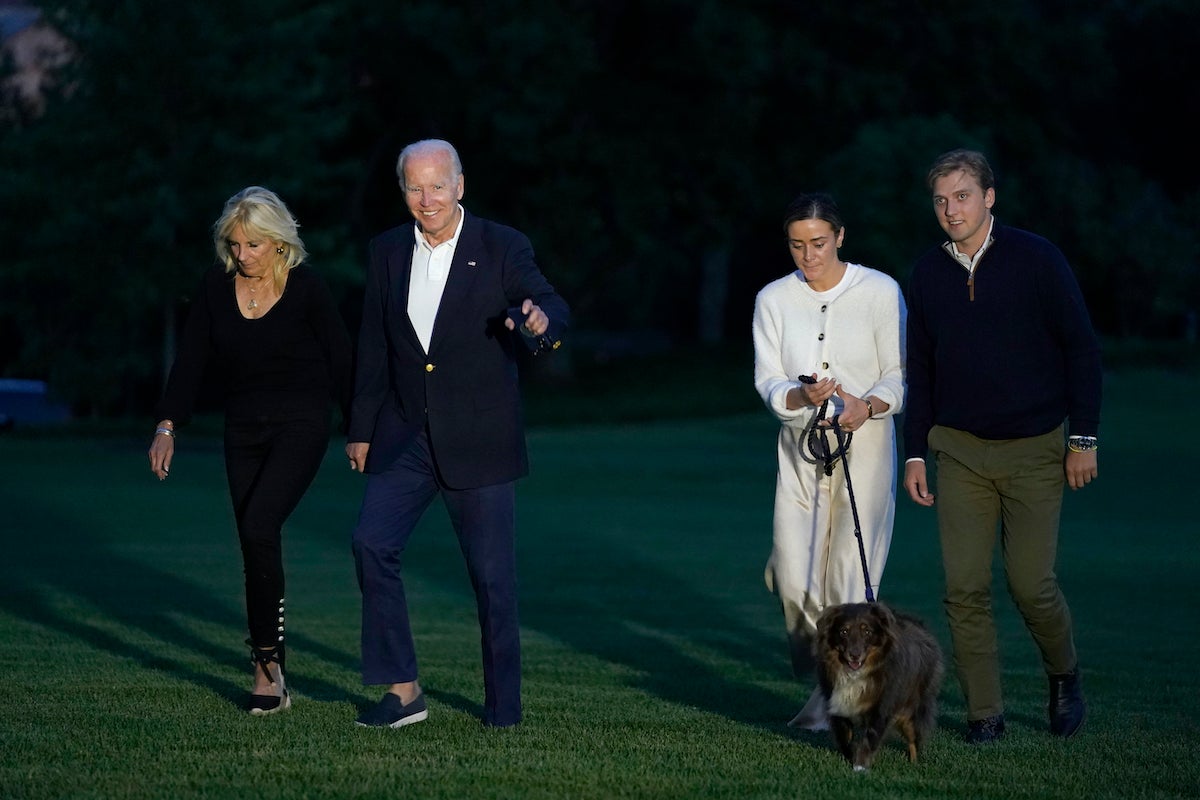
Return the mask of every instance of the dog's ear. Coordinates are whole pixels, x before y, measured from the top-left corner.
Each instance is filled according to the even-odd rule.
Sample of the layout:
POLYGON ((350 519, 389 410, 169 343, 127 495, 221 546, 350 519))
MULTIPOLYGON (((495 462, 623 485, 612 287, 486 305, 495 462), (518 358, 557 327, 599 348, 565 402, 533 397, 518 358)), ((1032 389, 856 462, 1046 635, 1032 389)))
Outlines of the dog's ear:
POLYGON ((878 624, 890 627, 895 626, 896 616, 893 611, 882 603, 871 603, 871 614, 874 614, 878 624))
POLYGON ((871 614, 875 621, 878 628, 883 632, 889 633, 895 629, 896 625, 896 618, 890 608, 883 604, 877 602, 870 605, 871 614))

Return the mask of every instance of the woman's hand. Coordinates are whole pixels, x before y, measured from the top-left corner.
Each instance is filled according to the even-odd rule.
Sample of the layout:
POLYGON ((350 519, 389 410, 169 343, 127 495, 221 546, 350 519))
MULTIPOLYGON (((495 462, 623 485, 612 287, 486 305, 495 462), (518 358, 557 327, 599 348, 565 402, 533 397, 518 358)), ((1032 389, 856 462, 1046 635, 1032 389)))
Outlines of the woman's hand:
MULTIPOLYGON (((877 398, 860 398, 843 391, 842 387, 838 385, 835 392, 843 401, 843 410, 838 416, 839 425, 843 430, 852 431, 859 429, 873 416, 888 410, 890 406, 877 398)), ((823 427, 832 427, 832 421, 824 420, 817 424, 823 427)))
POLYGON ((158 425, 150 447, 148 453, 150 468, 160 481, 164 480, 168 477, 174 453, 174 440, 173 425, 170 420, 163 420, 158 425))
POLYGON ((825 401, 832 397, 836 390, 840 389, 840 385, 830 378, 817 380, 815 373, 811 376, 812 382, 802 382, 800 386, 789 390, 786 404, 788 409, 792 410, 806 406, 820 407, 825 401))

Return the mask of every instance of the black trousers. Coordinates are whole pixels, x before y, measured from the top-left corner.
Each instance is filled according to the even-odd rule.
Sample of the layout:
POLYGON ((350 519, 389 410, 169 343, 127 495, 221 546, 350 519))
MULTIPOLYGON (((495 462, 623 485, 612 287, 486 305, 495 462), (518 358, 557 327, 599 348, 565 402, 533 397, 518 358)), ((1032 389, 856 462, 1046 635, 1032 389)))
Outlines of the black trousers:
POLYGON ((227 478, 243 557, 248 627, 252 644, 258 648, 269 648, 284 642, 285 588, 282 552, 282 527, 311 484, 329 447, 330 423, 328 414, 226 419, 224 441, 227 478))

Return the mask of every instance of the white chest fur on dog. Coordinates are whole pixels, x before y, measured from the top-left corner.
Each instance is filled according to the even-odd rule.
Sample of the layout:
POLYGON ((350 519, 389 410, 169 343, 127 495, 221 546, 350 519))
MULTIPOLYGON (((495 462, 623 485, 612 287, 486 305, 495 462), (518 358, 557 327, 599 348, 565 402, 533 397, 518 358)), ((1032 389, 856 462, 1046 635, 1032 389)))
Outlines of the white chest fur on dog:
POLYGON ((871 703, 865 698, 868 688, 868 679, 864 669, 851 672, 843 671, 837 675, 829 701, 829 713, 836 716, 855 717, 866 711, 871 703))

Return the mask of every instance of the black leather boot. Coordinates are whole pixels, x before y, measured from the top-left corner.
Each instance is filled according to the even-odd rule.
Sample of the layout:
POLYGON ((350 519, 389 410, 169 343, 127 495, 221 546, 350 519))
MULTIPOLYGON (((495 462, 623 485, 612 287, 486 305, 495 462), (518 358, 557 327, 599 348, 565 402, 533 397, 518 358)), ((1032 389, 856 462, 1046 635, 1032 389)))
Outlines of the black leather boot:
POLYGON ((966 740, 969 745, 987 744, 998 741, 1003 737, 1005 730, 1005 720, 1003 714, 990 716, 979 720, 968 721, 967 726, 966 740))
POLYGON ((1050 731, 1052 735, 1067 738, 1073 736, 1083 724, 1086 714, 1086 706, 1081 687, 1079 672, 1077 669, 1069 673, 1049 676, 1050 689, 1049 712, 1050 731))

